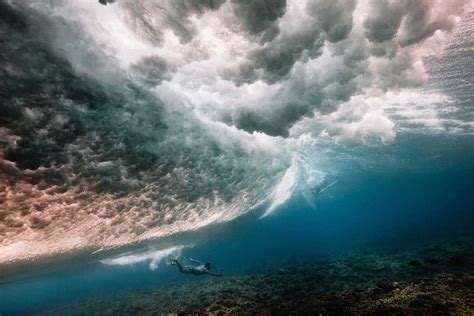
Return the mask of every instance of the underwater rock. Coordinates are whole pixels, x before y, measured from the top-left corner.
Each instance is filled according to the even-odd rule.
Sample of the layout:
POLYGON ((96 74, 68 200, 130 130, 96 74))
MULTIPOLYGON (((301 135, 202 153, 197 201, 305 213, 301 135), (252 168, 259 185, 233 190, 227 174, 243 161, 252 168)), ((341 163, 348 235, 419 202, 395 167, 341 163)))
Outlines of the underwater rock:
POLYGON ((416 267, 420 267, 421 266, 421 262, 417 260, 410 260, 412 261, 408 262, 408 265, 416 267))
POLYGON ((465 254, 453 254, 448 258, 447 265, 453 267, 457 267, 461 268, 462 267, 473 266, 474 264, 474 259, 469 256, 465 254))
POLYGON ((431 264, 438 264, 439 262, 440 261, 434 258, 428 257, 427 257, 423 259, 425 260, 424 261, 431 264))
POLYGON ((389 292, 395 289, 396 288, 395 284, 397 283, 378 282, 377 284, 377 288, 381 290, 383 291, 381 292, 389 292))

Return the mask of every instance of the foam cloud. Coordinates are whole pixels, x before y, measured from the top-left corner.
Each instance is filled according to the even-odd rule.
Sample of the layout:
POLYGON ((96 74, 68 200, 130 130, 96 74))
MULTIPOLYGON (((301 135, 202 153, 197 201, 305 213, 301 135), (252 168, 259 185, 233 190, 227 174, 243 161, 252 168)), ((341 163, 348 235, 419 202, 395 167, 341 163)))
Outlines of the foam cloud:
POLYGON ((391 40, 396 36, 401 24, 405 11, 402 1, 374 1, 371 2, 370 10, 370 14, 364 22, 364 26, 366 29, 365 35, 368 40, 372 42, 379 43, 391 40))

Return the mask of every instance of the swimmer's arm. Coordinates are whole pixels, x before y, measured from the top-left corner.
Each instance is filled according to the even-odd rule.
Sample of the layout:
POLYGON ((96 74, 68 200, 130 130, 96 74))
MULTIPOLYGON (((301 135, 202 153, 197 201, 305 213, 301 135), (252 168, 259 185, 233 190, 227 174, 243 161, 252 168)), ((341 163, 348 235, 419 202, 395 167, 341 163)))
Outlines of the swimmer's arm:
POLYGON ((204 263, 200 261, 190 258, 187 259, 192 262, 200 265, 204 265, 204 263))
POLYGON ((212 276, 214 276, 219 277, 223 275, 222 271, 222 269, 220 273, 214 273, 210 271, 206 271, 206 273, 212 276))

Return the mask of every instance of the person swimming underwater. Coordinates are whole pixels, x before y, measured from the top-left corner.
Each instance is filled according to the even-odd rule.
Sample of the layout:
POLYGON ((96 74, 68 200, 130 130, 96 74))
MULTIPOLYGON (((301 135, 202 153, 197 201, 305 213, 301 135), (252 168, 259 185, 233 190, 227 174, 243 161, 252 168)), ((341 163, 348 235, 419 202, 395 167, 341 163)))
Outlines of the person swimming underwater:
POLYGON ((176 265, 180 271, 181 272, 187 274, 201 275, 206 274, 213 276, 222 276, 222 271, 219 273, 215 273, 210 271, 211 269, 211 264, 209 263, 204 263, 200 261, 189 258, 188 258, 192 263, 197 264, 192 266, 189 265, 185 266, 180 263, 176 258, 171 258, 170 261, 171 261, 171 265, 176 265))

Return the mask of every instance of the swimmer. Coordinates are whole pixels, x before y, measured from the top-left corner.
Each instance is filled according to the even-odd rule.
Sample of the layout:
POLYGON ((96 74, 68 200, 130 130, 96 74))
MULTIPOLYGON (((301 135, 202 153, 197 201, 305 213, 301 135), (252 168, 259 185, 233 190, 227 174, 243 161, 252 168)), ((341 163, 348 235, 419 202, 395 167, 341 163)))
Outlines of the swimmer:
POLYGON ((222 276, 222 271, 219 273, 215 273, 210 271, 211 269, 211 264, 209 263, 204 263, 200 261, 189 258, 188 258, 191 262, 195 264, 196 265, 187 265, 185 266, 180 263, 176 258, 172 258, 171 260, 171 264, 177 266, 180 271, 181 272, 187 274, 200 275, 207 274, 213 276, 218 276, 216 277, 222 276))

